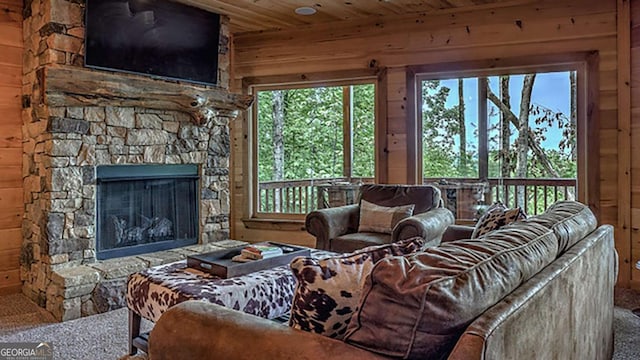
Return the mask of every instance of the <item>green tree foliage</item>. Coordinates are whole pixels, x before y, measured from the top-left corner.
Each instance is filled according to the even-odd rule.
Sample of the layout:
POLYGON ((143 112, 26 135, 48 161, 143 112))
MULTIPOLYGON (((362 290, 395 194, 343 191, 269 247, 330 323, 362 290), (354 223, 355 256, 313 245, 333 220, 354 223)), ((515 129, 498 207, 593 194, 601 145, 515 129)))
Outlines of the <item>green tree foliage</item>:
POLYGON ((373 84, 353 86, 353 121, 352 125, 353 139, 353 168, 352 175, 355 177, 374 177, 375 173, 375 158, 374 139, 375 117, 375 88, 373 84))
POLYGON ((477 177, 477 154, 474 150, 475 146, 471 144, 467 144, 467 153, 461 154, 457 151, 456 136, 458 137, 458 144, 461 131, 459 120, 459 114, 464 112, 459 105, 449 107, 445 105, 452 90, 446 86, 442 86, 440 80, 430 80, 422 82, 422 118, 423 170, 426 177, 462 178, 467 177, 477 177))
MULTIPOLYGON (((468 144, 466 153, 461 155, 457 149, 461 132, 459 120, 456 116, 459 112, 458 98, 451 95, 451 89, 438 80, 422 81, 423 161, 424 176, 430 178, 469 178, 478 177, 477 168, 478 157, 476 144, 468 144), (468 164, 465 168, 460 166, 463 157, 468 164)), ((576 140, 575 135, 575 121, 571 121, 567 115, 550 109, 532 98, 529 110, 529 125, 535 141, 539 144, 546 140, 550 129, 561 132, 562 136, 556 148, 543 148, 545 158, 549 160, 554 170, 563 178, 576 178, 577 170, 575 155, 576 140)), ((515 177, 518 150, 517 137, 519 133, 518 128, 512 124, 509 125, 512 142, 503 145, 501 141, 502 124, 498 121, 490 121, 488 138, 489 162, 489 177, 503 177, 502 165, 508 164, 509 177, 515 177)), ((528 154, 527 178, 547 178, 551 176, 535 155, 529 149, 528 154)), ((498 119, 502 113, 494 106, 488 106, 490 119, 498 119)), ((475 136, 478 136, 476 128, 475 136)))
MULTIPOLYGON (((284 152, 283 179, 288 180, 331 178, 344 176, 343 151, 343 86, 335 86, 282 90, 285 94, 284 109, 284 128, 283 132, 284 152)), ((353 87, 353 120, 354 176, 372 177, 374 170, 374 108, 375 98, 373 85, 358 85, 353 87)), ((257 96, 258 106, 258 178, 261 182, 274 180, 274 150, 273 128, 274 124, 273 103, 274 91, 260 91, 257 96)))

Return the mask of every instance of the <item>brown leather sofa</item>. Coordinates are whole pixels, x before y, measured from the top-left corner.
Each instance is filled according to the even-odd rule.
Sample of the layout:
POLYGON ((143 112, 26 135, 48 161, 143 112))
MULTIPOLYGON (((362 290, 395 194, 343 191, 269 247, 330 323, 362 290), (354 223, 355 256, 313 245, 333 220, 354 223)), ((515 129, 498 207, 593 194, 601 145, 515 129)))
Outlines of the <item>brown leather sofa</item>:
MULTIPOLYGON (((365 349, 353 332, 341 341, 291 328, 287 326, 208 303, 188 301, 171 308, 160 318, 150 335, 149 350, 151 359, 360 359, 407 358, 469 360, 478 359, 610 359, 613 351, 613 290, 617 275, 617 256, 614 248, 613 227, 608 225, 597 226, 597 221, 589 209, 576 202, 563 202, 546 213, 490 233, 478 240, 454 240, 405 258, 398 257, 382 260, 375 265, 366 286, 369 292, 362 295, 358 319, 353 317, 350 326, 358 329, 368 310, 370 315, 382 314, 395 323, 407 322, 412 330, 399 332, 391 323, 371 324, 372 334, 382 338, 365 349), (427 278, 441 270, 447 275, 428 285, 428 295, 437 301, 416 306, 420 313, 411 313, 412 301, 408 301, 406 306, 385 302, 382 307, 368 309, 367 297, 378 297, 385 291, 404 288, 413 281, 423 281, 420 270, 427 278), (432 356, 417 356, 411 351, 429 341, 439 342, 453 334, 453 340, 438 347, 432 356), (389 352, 371 351, 371 347, 384 347, 390 344, 401 344, 407 339, 413 341, 404 355, 394 355, 389 352), (492 253, 496 246, 504 249, 469 266, 464 263, 480 254, 492 253), (375 292, 376 281, 392 277, 382 291, 375 292), (524 275, 518 286, 501 295, 505 287, 524 275), (405 272, 395 275, 388 272, 395 265, 405 272), (428 325, 411 325, 417 319, 423 319, 428 325), (520 238, 530 237, 516 246, 504 245, 509 242, 517 244, 520 238), (497 296, 497 300, 482 308, 484 302, 497 296), (436 327, 439 318, 443 329, 436 327), (468 322, 461 319, 471 316, 468 322)), ((413 295, 409 290, 397 298, 404 299, 413 295)))
POLYGON ((412 216, 401 221, 396 225, 391 234, 372 232, 358 232, 358 228, 360 216, 360 205, 357 204, 317 210, 309 213, 306 217, 305 226, 307 231, 316 237, 316 248, 342 253, 349 252, 372 245, 380 245, 419 236, 427 241, 427 246, 434 246, 438 244, 446 227, 454 222, 454 215, 448 210, 443 208, 440 190, 434 186, 426 185, 392 185, 366 184, 361 187, 360 194, 360 199, 380 206, 393 207, 414 204, 415 206, 412 216))

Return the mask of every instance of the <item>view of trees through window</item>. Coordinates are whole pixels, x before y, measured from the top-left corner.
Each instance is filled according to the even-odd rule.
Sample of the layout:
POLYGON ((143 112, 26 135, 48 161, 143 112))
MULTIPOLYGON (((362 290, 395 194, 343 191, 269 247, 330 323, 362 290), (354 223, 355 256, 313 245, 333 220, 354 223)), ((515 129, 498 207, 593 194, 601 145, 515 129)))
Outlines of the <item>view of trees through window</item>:
MULTIPOLYGON (((423 177, 430 179, 455 178, 493 179, 495 183, 503 183, 507 179, 519 179, 521 185, 494 195, 494 200, 522 205, 536 199, 551 196, 570 198, 574 195, 577 172, 576 111, 576 71, 571 71, 484 77, 474 77, 432 80, 424 77, 421 82, 422 131, 423 159, 423 177), (562 184, 574 184, 570 189, 556 189, 555 179, 573 179, 573 183, 566 181, 562 184), (536 187, 530 190, 523 179, 547 179, 543 181, 531 181, 536 187)), ((533 207, 542 207, 536 202, 533 207)))
POLYGON ((373 177, 375 168, 374 157, 375 87, 372 83, 359 85, 314 87, 289 89, 261 90, 257 92, 257 161, 259 196, 258 211, 265 212, 304 213, 315 207, 318 199, 312 182, 335 180, 348 180, 352 178, 373 177), (351 147, 344 148, 350 141, 351 147))

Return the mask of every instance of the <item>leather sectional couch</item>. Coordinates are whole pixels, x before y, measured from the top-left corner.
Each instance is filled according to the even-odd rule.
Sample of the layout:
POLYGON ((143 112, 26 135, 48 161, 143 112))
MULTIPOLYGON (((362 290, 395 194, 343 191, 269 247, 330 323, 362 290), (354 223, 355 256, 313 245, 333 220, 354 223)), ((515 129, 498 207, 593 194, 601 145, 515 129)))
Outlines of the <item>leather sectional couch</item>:
POLYGON ((160 318, 150 335, 149 350, 152 359, 365 359, 392 358, 431 359, 611 359, 613 348, 613 290, 617 275, 617 256, 614 249, 613 226, 599 225, 588 207, 576 202, 566 201, 554 204, 544 213, 491 232, 479 239, 451 240, 451 233, 442 244, 409 256, 387 258, 377 262, 367 280, 359 305, 352 318, 343 342, 208 303, 188 301, 171 308, 160 318))

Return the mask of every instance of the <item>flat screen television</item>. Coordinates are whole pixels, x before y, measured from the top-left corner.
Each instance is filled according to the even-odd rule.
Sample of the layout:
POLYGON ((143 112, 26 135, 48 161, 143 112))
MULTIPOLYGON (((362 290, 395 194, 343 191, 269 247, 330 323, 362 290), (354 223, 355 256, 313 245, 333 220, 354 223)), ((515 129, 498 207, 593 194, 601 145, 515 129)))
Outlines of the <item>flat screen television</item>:
POLYGON ((213 85, 217 83, 219 32, 220 34, 220 15, 193 7, 165 0, 87 0, 85 19, 85 67, 96 68, 128 72, 213 85))

